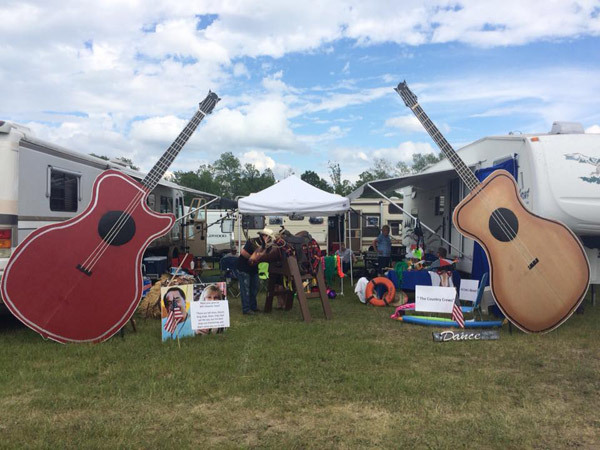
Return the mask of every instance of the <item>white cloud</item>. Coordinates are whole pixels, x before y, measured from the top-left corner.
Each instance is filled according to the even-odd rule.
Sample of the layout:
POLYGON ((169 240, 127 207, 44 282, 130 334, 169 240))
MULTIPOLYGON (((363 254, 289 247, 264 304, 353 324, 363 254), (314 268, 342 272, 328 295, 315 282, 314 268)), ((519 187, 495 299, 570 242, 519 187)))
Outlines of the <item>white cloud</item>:
POLYGON ((596 134, 600 134, 600 125, 596 124, 593 125, 585 129, 585 132, 588 133, 596 134))
POLYGON ((272 170, 276 178, 277 179, 281 179, 291 170, 291 166, 287 164, 278 163, 272 158, 261 151, 252 150, 243 154, 240 158, 241 164, 253 164, 255 168, 261 172, 268 168, 272 170))
POLYGON ((413 115, 403 115, 405 116, 391 117, 385 121, 385 127, 397 128, 403 131, 412 132, 425 132, 423 127, 417 118, 413 115))

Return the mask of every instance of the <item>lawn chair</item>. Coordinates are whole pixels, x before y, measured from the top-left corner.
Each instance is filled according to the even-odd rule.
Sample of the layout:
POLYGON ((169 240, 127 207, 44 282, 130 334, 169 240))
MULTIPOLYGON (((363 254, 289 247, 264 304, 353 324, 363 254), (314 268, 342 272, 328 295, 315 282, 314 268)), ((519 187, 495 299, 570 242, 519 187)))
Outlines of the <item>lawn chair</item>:
POLYGON ((462 309, 463 314, 471 314, 475 318, 476 313, 481 321, 482 320, 481 303, 485 287, 487 283, 488 278, 488 274, 486 271, 482 276, 478 288, 475 301, 472 306, 461 306, 461 311, 462 309))
POLYGON ((262 262, 258 264, 258 274, 260 282, 259 289, 260 291, 264 290, 265 292, 267 289, 267 284, 269 277, 269 263, 265 262, 262 262))
POLYGON ((223 278, 224 277, 227 284, 228 295, 236 298, 240 296, 240 291, 238 282, 237 267, 237 263, 238 257, 231 255, 226 255, 221 258, 220 263, 220 267, 223 278))

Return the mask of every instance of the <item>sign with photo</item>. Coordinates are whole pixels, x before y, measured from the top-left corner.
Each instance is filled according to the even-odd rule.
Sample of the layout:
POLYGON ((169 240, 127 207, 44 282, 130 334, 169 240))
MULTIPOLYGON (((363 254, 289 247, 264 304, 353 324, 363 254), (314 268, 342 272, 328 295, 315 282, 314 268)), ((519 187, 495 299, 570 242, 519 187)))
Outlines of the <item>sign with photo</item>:
POLYGON ((162 340, 167 342, 167 340, 193 336, 194 333, 191 327, 191 321, 189 316, 190 306, 190 301, 193 297, 194 289, 194 284, 181 285, 168 287, 161 287, 161 320, 162 340))
POLYGON ((223 333, 224 329, 230 327, 230 320, 228 304, 226 296, 226 282, 219 282, 208 284, 198 284, 194 286, 194 300, 191 305, 190 315, 191 317, 191 326, 194 333, 202 335, 223 333))
POLYGON ((453 287, 429 286, 417 285, 415 291, 415 310, 425 312, 451 313, 455 301, 456 293, 456 289, 453 287))
POLYGON ((474 302, 476 301, 477 293, 479 285, 479 280, 463 279, 460 283, 460 291, 459 298, 462 300, 474 302))

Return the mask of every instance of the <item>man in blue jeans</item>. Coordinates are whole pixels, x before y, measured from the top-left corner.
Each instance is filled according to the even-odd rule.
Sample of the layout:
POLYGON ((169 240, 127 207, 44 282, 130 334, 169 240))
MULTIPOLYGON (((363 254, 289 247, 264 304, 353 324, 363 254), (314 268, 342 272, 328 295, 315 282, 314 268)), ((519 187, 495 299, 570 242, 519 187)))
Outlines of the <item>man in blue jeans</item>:
POLYGON ((248 239, 242 250, 238 259, 238 279, 240 290, 242 305, 242 312, 246 315, 251 315, 260 311, 257 304, 257 295, 259 286, 258 265, 258 261, 253 260, 252 255, 259 251, 264 251, 272 245, 274 233, 270 228, 265 228, 258 232, 259 238, 248 239))
POLYGON ((384 268, 389 267, 391 259, 391 249, 392 245, 390 236, 389 235, 390 231, 390 227, 388 225, 384 225, 381 230, 381 234, 374 240, 372 244, 375 250, 378 254, 378 269, 379 273, 383 274, 384 268))

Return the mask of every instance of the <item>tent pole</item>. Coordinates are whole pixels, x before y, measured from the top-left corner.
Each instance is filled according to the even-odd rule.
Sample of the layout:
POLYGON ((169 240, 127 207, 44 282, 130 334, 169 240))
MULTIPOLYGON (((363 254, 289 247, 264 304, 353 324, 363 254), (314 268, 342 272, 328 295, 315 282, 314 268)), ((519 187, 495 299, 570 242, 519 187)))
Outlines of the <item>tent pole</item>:
POLYGON ((238 209, 238 255, 241 255, 241 249, 242 251, 241 244, 241 228, 242 214, 241 214, 238 209))
MULTIPOLYGON (((341 250, 342 239, 343 236, 341 232, 341 221, 343 216, 339 214, 337 215, 338 227, 338 251, 341 250)), ((344 288, 343 277, 340 277, 341 293, 340 295, 344 296, 344 288)), ((343 270, 343 261, 341 261, 341 251, 340 252, 340 263, 343 270)))
POLYGON ((353 251, 351 245, 351 239, 350 220, 351 220, 350 216, 351 210, 350 212, 350 208, 347 212, 347 220, 348 240, 348 244, 352 254, 351 256, 350 263, 350 270, 351 286, 353 286, 354 285, 353 280, 353 262, 354 256, 353 251))
MULTIPOLYGON (((441 236, 435 231, 422 222, 421 221, 421 226, 422 226, 435 235, 439 236, 442 241, 446 243, 452 248, 456 250, 459 254, 461 256, 469 260, 472 260, 472 258, 465 254, 458 248, 453 245, 448 241, 441 236)), ((370 188, 382 197, 401 210, 404 214, 408 216, 414 220, 417 220, 417 218, 413 216, 405 210, 399 205, 372 186, 370 183, 366 183, 370 188)))

